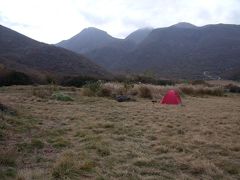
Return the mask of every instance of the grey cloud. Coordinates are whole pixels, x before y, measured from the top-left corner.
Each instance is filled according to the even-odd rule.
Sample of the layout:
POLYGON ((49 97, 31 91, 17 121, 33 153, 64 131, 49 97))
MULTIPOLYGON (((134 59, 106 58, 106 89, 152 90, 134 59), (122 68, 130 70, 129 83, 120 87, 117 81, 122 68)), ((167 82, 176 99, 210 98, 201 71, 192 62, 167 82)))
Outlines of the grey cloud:
POLYGON ((210 13, 208 13, 210 12, 204 9, 201 10, 200 9, 197 15, 197 17, 201 19, 202 20, 208 20, 212 19, 212 17, 210 13))
POLYGON ((128 18, 126 17, 122 19, 122 21, 124 25, 138 28, 145 27, 149 27, 151 26, 147 20, 141 19, 143 20, 139 19, 128 18))
POLYGON ((107 23, 111 21, 111 18, 101 17, 98 16, 88 12, 81 11, 79 14, 84 17, 85 20, 92 24, 97 25, 102 25, 107 23))
POLYGON ((234 11, 230 14, 228 18, 230 22, 231 20, 233 23, 240 24, 240 10, 236 10, 234 11))
POLYGON ((28 28, 33 26, 27 24, 15 22, 10 20, 10 19, 5 16, 0 12, 0 23, 6 26, 11 27, 15 27, 28 28))

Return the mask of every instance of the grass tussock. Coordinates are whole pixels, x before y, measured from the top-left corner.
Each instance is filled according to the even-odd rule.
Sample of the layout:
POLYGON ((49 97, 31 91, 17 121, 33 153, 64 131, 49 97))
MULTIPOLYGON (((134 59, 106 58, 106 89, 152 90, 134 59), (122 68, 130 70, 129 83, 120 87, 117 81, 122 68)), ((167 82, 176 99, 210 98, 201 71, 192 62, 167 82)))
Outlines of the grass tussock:
POLYGON ((89 175, 87 174, 92 171, 94 167, 94 164, 86 161, 81 162, 78 157, 77 154, 72 151, 69 151, 62 153, 53 166, 52 171, 52 177, 55 179, 79 179, 89 175))
POLYGON ((46 175, 46 172, 42 169, 37 168, 35 169, 31 169, 25 168, 27 169, 21 169, 18 173, 17 171, 16 180, 30 180, 37 179, 35 180, 40 179, 48 179, 46 175))
POLYGON ((0 152, 0 179, 12 179, 16 176, 17 170, 16 171, 17 161, 17 156, 18 158, 17 151, 14 149, 1 149, 0 152))
POLYGON ((190 171, 192 174, 199 175, 205 174, 212 177, 218 178, 222 178, 223 173, 216 165, 212 163, 207 160, 193 160, 195 161, 190 161, 189 164, 190 171))
POLYGON ((30 153, 36 151, 34 150, 39 150, 43 148, 44 148, 44 143, 39 139, 32 139, 31 142, 22 142, 17 144, 18 151, 21 152, 26 152, 30 153))
POLYGON ((8 166, 12 167, 16 166, 17 152, 15 149, 5 149, 3 152, 3 149, 0 153, 0 165, 3 166, 8 166))
POLYGON ((52 98, 57 100, 60 101, 73 101, 73 98, 70 96, 62 92, 57 92, 52 94, 52 98))
POLYGON ((59 149, 67 147, 69 147, 71 144, 68 140, 63 137, 58 137, 54 138, 48 139, 48 141, 51 145, 52 144, 53 147, 59 149))
POLYGON ((146 98, 152 98, 152 94, 150 88, 146 86, 139 86, 138 90, 139 92, 139 97, 146 98))
POLYGON ((56 90, 56 87, 54 86, 45 86, 47 87, 39 86, 35 86, 37 87, 33 87, 32 90, 32 95, 36 97, 44 99, 49 98, 52 96, 53 92, 57 91, 56 90))

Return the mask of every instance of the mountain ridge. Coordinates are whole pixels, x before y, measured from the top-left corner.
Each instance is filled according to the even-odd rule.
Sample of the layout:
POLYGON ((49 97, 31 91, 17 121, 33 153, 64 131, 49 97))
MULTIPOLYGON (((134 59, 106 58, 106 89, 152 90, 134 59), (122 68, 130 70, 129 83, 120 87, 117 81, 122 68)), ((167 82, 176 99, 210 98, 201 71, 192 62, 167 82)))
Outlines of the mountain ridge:
POLYGON ((92 59, 96 63, 114 72, 125 72, 142 73, 145 71, 153 71, 160 76, 171 78, 205 78, 203 74, 204 71, 209 71, 217 76, 228 77, 224 74, 229 74, 229 72, 234 66, 234 71, 238 72, 239 63, 240 41, 238 37, 240 36, 240 25, 224 24, 211 24, 203 26, 196 26, 192 24, 184 22, 181 22, 174 25, 167 27, 153 29, 138 43, 133 40, 128 38, 132 33, 121 41, 127 40, 124 46, 120 47, 115 45, 121 40, 114 41, 103 45, 84 53, 83 54, 92 59))
POLYGON ((32 39, 15 31, 1 25, 0 28, 0 63, 5 68, 11 70, 15 70, 28 73, 33 72, 40 75, 48 74, 54 74, 63 76, 67 75, 80 76, 88 76, 105 77, 111 74, 108 72, 98 65, 97 65, 90 60, 83 56, 63 48, 57 47, 53 45, 49 45, 32 39))

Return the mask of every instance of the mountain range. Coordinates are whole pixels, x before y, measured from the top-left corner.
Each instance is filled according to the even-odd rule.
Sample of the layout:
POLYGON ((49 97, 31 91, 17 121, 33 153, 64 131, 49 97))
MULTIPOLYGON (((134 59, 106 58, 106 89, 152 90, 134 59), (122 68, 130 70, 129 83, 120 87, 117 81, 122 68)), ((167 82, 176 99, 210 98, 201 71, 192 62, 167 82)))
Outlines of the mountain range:
POLYGON ((82 76, 93 77, 101 79, 110 78, 113 74, 120 73, 130 73, 143 74, 149 71, 157 77, 175 79, 216 79, 220 78, 229 79, 240 79, 240 25, 223 24, 209 25, 200 27, 187 23, 179 23, 169 27, 163 28, 145 28, 136 30, 123 39, 115 38, 110 35, 106 32, 95 28, 87 28, 68 40, 62 41, 55 45, 51 45, 39 42, 10 29, 0 25, 0 76, 5 73, 11 71, 21 72, 31 76, 44 78, 49 75, 58 77, 69 76, 82 76))
POLYGON ((132 33, 124 39, 118 39, 113 37, 101 30, 94 28, 88 28, 68 40, 63 41, 55 45, 83 54, 96 63, 110 71, 122 73, 143 73, 147 71, 151 72, 159 77, 180 79, 190 79, 217 78, 225 78, 230 79, 235 78, 240 78, 240 25, 222 24, 208 25, 199 27, 192 24, 183 22, 164 28, 151 29, 151 28, 140 29, 132 33))

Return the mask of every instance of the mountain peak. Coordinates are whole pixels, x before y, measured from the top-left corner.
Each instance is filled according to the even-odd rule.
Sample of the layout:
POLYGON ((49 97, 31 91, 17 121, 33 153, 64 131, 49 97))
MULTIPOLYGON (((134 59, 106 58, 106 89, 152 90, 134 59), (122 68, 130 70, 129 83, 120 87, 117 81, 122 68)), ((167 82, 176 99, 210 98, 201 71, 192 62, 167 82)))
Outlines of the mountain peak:
POLYGON ((180 22, 176 24, 175 24, 169 27, 185 28, 194 28, 198 27, 190 23, 186 22, 180 22))
POLYGON ((89 28, 84 28, 81 32, 72 37, 73 38, 75 38, 81 36, 91 36, 89 37, 96 36, 110 36, 107 32, 94 27, 87 27, 89 28))
POLYGON ((116 39, 111 36, 105 31, 98 29, 94 27, 89 27, 82 30, 82 31, 71 38, 67 40, 61 42, 56 45, 79 53, 83 53, 83 54, 87 52, 97 48, 115 40, 116 39))
POLYGON ((154 28, 148 27, 144 27, 146 28, 142 28, 135 31, 130 34, 126 37, 126 39, 131 40, 132 40, 136 43, 138 44, 144 40, 150 33, 153 29, 154 28))
POLYGON ((98 32, 107 33, 107 32, 97 28, 93 27, 87 27, 89 28, 85 28, 79 33, 84 32, 98 32))

